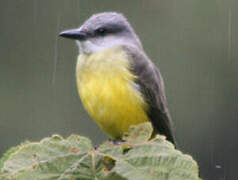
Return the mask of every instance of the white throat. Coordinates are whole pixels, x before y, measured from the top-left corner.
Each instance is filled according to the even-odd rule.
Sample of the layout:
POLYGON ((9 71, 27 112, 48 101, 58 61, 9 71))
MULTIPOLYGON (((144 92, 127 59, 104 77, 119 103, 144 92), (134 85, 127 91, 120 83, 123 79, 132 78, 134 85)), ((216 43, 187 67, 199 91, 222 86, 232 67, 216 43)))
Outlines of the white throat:
POLYGON ((120 38, 113 36, 107 36, 107 37, 91 39, 83 41, 79 41, 77 40, 76 42, 78 46, 79 50, 79 54, 87 54, 96 53, 107 49, 112 47, 119 46, 125 44, 134 44, 133 42, 128 39, 120 38))

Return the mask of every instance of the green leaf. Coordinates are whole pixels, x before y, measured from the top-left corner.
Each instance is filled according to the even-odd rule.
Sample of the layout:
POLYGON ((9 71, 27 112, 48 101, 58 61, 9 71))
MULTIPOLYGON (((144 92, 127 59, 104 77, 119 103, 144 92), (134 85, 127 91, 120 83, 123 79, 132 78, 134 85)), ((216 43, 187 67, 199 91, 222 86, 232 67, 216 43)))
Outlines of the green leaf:
POLYGON ((115 144, 111 142, 105 142, 96 149, 94 149, 89 139, 81 136, 73 135, 65 139, 57 135, 44 139, 37 143, 28 143, 20 146, 11 153, 8 157, 3 160, 3 166, 1 170, 0 180, 33 180, 119 180, 143 180, 147 179, 152 180, 199 180, 197 163, 193 160, 191 156, 182 154, 180 151, 176 150, 170 142, 166 141, 164 136, 160 136, 150 139, 152 132, 152 127, 148 122, 131 128, 124 138, 125 142, 115 144))
POLYGON ((21 144, 15 147, 10 148, 6 153, 5 151, 5 153, 1 159, 0 160, 0 173, 1 171, 1 170, 3 167, 4 162, 8 160, 11 155, 18 150, 21 146, 29 143, 29 141, 26 141, 21 144))
POLYGON ((91 142, 87 138, 79 136, 73 135, 64 140, 63 138, 57 135, 52 136, 52 137, 44 139, 38 143, 30 143, 23 145, 5 161, 2 169, 1 170, 3 177, 7 177, 10 179, 57 179, 64 176, 65 172, 78 161, 87 157, 89 152, 93 149, 91 142))
POLYGON ((113 171, 123 177, 125 177, 129 180, 136 180, 134 179, 141 180, 147 179, 168 180, 190 180, 194 179, 194 180, 198 179, 198 169, 197 164, 193 161, 191 157, 187 155, 184 155, 180 152, 172 148, 172 145, 167 143, 166 141, 162 141, 161 137, 157 136, 153 142, 149 142, 136 146, 127 153, 123 158, 118 161, 113 171))
POLYGON ((152 123, 147 122, 146 123, 142 123, 138 125, 134 126, 131 126, 129 132, 125 133, 123 137, 123 140, 127 141, 129 143, 134 143, 134 144, 138 143, 142 143, 148 141, 150 139, 153 132, 153 128, 151 124, 152 123))

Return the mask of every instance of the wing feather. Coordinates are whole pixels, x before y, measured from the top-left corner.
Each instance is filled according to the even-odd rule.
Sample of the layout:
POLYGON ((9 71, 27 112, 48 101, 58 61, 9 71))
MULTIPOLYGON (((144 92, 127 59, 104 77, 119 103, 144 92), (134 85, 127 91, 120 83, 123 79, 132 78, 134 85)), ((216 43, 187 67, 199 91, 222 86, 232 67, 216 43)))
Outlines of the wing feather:
POLYGON ((136 82, 140 87, 142 93, 149 107, 149 108, 147 113, 153 125, 156 132, 166 136, 168 140, 175 144, 175 139, 172 124, 171 118, 167 108, 166 101, 163 79, 158 68, 149 59, 142 51, 136 48, 128 46, 123 46, 123 49, 126 51, 130 61, 131 66, 131 70, 137 77, 136 82))

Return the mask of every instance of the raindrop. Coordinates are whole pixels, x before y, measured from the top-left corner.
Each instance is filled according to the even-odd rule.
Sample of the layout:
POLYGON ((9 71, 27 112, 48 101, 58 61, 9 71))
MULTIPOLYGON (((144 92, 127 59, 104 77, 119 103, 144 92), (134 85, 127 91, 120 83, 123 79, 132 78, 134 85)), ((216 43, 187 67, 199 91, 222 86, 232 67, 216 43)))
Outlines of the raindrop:
POLYGON ((54 57, 54 63, 52 81, 52 86, 56 85, 55 84, 56 76, 57 67, 56 69, 57 66, 58 52, 58 34, 60 26, 60 16, 58 16, 56 30, 55 42, 54 57))
POLYGON ((232 45, 232 13, 231 8, 229 8, 228 13, 228 58, 227 56, 228 60, 231 60, 231 55, 232 51, 231 53, 232 45))

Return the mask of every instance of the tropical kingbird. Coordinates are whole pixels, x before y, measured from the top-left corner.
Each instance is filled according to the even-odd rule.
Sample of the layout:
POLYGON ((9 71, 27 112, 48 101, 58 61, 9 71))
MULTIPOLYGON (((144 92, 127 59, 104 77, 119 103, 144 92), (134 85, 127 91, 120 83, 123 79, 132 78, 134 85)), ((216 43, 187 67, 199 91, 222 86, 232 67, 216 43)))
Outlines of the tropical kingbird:
POLYGON ((121 139, 124 132, 128 131, 130 126, 149 121, 151 121, 155 132, 166 136, 168 140, 175 144, 175 140, 171 124, 171 119, 167 107, 163 80, 159 70, 147 56, 138 37, 127 20, 122 14, 114 12, 105 12, 93 15, 78 28, 64 31, 60 33, 60 36, 75 40, 79 48, 79 55, 77 60, 76 75, 78 91, 82 102, 85 108, 93 119, 104 132, 114 139, 121 139))

